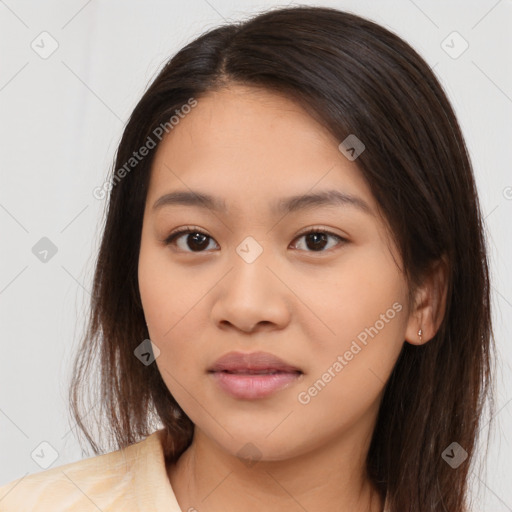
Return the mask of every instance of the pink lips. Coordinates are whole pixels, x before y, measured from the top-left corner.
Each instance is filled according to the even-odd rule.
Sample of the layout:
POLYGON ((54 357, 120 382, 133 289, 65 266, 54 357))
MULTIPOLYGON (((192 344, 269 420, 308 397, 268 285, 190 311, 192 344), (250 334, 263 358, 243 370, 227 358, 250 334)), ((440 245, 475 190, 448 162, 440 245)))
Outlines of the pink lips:
POLYGON ((286 388, 301 377, 303 373, 300 369, 285 362, 276 356, 263 352, 246 353, 230 352, 216 361, 212 367, 208 370, 221 389, 233 397, 243 399, 256 399, 265 397, 279 390, 286 388))

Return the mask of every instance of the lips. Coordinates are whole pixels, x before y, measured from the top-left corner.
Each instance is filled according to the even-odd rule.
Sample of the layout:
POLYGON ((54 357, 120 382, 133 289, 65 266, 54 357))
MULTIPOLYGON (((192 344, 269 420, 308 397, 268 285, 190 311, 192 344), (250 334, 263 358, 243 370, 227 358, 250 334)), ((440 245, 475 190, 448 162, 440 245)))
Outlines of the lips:
POLYGON ((219 359, 207 370, 217 387, 233 398, 240 400, 254 400, 267 398, 297 383, 304 378, 303 372, 297 367, 286 362, 272 354, 264 352, 243 353, 239 352, 230 352, 219 359))
POLYGON ((235 374, 250 374, 259 375, 283 373, 303 373, 300 369, 286 362, 274 355, 266 352, 256 352, 250 353, 234 352, 230 352, 217 360, 207 371, 211 373, 220 372, 235 374))

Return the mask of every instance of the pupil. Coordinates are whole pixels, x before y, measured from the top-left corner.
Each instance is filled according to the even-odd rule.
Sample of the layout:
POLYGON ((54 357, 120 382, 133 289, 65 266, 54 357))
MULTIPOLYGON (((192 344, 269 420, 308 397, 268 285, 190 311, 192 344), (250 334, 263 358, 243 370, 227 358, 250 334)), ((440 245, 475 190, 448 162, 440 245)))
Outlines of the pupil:
POLYGON ((306 236, 307 241, 308 241, 312 240, 314 244, 315 244, 313 248, 309 246, 307 242, 308 248, 316 249, 322 249, 326 244, 326 234, 324 233, 311 233, 307 235, 306 236), (320 242, 321 242, 320 246, 316 244, 319 242, 318 238, 320 238, 320 242))
POLYGON ((205 235, 200 233, 194 233, 189 235, 187 243, 188 247, 192 250, 198 249, 197 245, 199 245, 199 249, 201 249, 208 246, 207 238, 209 238, 205 235), (192 245, 190 242, 191 238, 193 240, 192 245), (198 244, 195 246, 194 248, 194 244, 198 244))

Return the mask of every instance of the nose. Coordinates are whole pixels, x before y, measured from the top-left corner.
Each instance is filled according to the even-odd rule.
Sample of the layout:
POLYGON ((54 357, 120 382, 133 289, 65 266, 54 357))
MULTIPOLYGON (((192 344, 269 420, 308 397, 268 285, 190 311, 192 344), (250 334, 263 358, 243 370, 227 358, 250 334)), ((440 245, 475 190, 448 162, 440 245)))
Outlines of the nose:
POLYGON ((259 330, 272 330, 284 328, 290 321, 291 298, 293 294, 285 284, 284 276, 279 276, 279 271, 269 266, 265 258, 261 256, 251 263, 245 261, 237 255, 235 255, 233 268, 215 288, 216 295, 211 312, 212 321, 221 329, 237 329, 247 333, 259 330))

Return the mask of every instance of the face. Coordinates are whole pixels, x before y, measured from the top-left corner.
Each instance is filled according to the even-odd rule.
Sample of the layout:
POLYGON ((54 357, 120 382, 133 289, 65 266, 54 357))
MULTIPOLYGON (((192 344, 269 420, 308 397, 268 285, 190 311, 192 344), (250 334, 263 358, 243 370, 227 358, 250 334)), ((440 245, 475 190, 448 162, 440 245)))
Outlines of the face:
POLYGON ((141 298, 151 340, 161 352, 155 361, 166 385, 201 434, 219 448, 234 455, 249 442, 256 446, 263 460, 283 460, 350 436, 355 446, 371 433, 383 388, 402 347, 408 320, 406 282, 396 263, 402 264, 373 198, 354 161, 350 161, 338 149, 339 143, 294 102, 270 92, 232 85, 222 91, 208 94, 164 137, 155 155, 144 216, 138 273, 141 298), (271 394, 254 398, 234 396, 220 387, 216 376, 208 371, 218 358, 231 351, 246 353, 262 351, 275 355, 301 372, 271 394), (177 191, 212 196, 219 205, 182 200, 153 206, 163 196, 177 191), (296 201, 286 210, 286 199, 329 191, 345 195, 343 201, 296 201))

